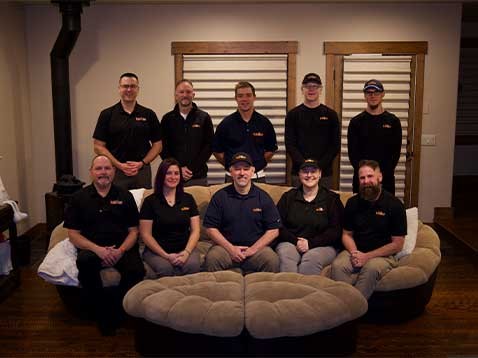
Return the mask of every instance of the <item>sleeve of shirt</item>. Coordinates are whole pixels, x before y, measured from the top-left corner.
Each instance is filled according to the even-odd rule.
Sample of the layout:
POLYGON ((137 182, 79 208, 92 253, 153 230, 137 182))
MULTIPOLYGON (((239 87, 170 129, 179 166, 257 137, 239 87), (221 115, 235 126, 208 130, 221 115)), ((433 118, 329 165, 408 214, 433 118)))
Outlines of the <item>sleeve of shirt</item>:
POLYGON ((391 227, 390 231, 392 236, 405 236, 407 233, 407 221, 405 209, 401 201, 397 199, 392 207, 392 213, 391 227))
POLYGON ((139 217, 139 218, 143 220, 153 220, 154 218, 154 214, 153 207, 152 203, 154 199, 154 197, 155 196, 151 195, 144 199, 140 212, 139 217))
POLYGON ((109 139, 109 125, 111 117, 112 116, 111 109, 104 109, 100 114, 93 134, 93 138, 97 140, 99 140, 105 142, 109 139))
POLYGON ((287 214, 289 209, 288 192, 285 192, 281 197, 277 205, 278 212, 281 218, 282 225, 279 231, 279 235, 277 241, 280 242, 289 242, 295 245, 297 244, 297 237, 292 233, 288 230, 284 224, 286 222, 287 214))
POLYGON ((359 159, 359 154, 358 135, 356 125, 357 122, 352 119, 348 127, 347 138, 348 152, 348 156, 351 163, 354 168, 354 169, 358 169, 358 165, 360 158, 359 159))
POLYGON ((328 200, 327 206, 328 218, 329 224, 326 229, 316 235, 309 240, 309 248, 313 248, 321 246, 340 246, 342 233, 342 227, 344 211, 344 208, 339 196, 333 195, 333 197, 328 200))
POLYGON ((69 229, 77 230, 81 230, 83 226, 81 218, 81 209, 79 203, 79 199, 78 195, 73 195, 69 203, 67 204, 65 209, 64 228, 69 229))
POLYGON ((203 222, 203 227, 208 228, 213 228, 220 229, 222 220, 222 216, 221 214, 223 210, 221 201, 219 197, 218 193, 214 194, 211 200, 208 205, 205 216, 203 222))
POLYGON ((344 211, 344 216, 343 229, 349 231, 353 231, 354 225, 353 219, 354 215, 354 206, 352 198, 347 201, 344 211))
POLYGON ((319 167, 323 168, 327 168, 331 166, 331 164, 335 157, 338 153, 340 148, 340 127, 338 117, 336 112, 332 110, 328 110, 328 114, 329 120, 331 124, 330 129, 330 134, 331 142, 322 158, 319 158, 318 163, 319 167))
POLYGON ((268 118, 267 121, 267 129, 265 141, 264 145, 265 151, 269 152, 273 152, 277 151, 278 148, 277 143, 276 133, 272 124, 268 118))
POLYGON ((150 123, 151 132, 150 133, 150 139, 151 143, 159 142, 162 138, 161 129, 160 123, 157 116, 155 112, 151 110, 149 117, 150 123))
POLYGON ((217 127, 213 138, 212 145, 212 151, 217 153, 221 153, 225 152, 224 139, 225 132, 224 127, 224 119, 217 127))
POLYGON ((288 112, 286 116, 285 121, 285 132, 284 136, 285 141, 286 151, 290 156, 295 166, 299 166, 305 159, 302 155, 298 149, 298 140, 294 123, 296 119, 292 112, 288 112))
POLYGON ((199 213, 197 205, 193 196, 189 194, 188 193, 189 199, 189 203, 190 209, 189 214, 190 212, 190 217, 194 217, 199 215, 199 213))
POLYGON ((127 191, 124 200, 125 200, 126 210, 126 216, 125 221, 126 219, 128 228, 133 227, 137 227, 139 224, 139 215, 137 206, 133 196, 129 191, 127 191))
POLYGON ((169 133, 168 120, 168 116, 167 114, 162 117, 161 124, 161 130, 162 150, 160 156, 163 160, 171 157, 171 154, 169 146, 169 133))
POLYGON ((263 224, 265 230, 277 229, 281 227, 281 218, 277 208, 272 199, 267 193, 261 193, 259 194, 263 197, 261 198, 263 217, 263 224))
POLYGON ((212 153, 212 148, 211 148, 214 136, 213 124, 210 116, 206 113, 206 117, 203 123, 204 139, 202 144, 201 149, 196 158, 191 165, 190 169, 194 172, 198 171, 207 162, 210 157, 212 153))
POLYGON ((393 131, 394 131, 393 135, 392 152, 392 156, 391 160, 392 168, 389 169, 394 169, 398 163, 400 157, 402 142, 402 129, 400 121, 396 116, 392 114, 394 118, 393 131))

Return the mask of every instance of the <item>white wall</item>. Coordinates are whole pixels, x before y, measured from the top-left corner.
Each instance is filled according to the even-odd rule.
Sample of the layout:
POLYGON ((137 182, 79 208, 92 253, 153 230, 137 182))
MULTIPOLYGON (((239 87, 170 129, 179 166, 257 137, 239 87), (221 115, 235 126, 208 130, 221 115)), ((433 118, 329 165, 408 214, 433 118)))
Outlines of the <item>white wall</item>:
MULTIPOLYGON (((11 198, 19 201, 20 208, 24 211, 31 212, 33 198, 32 193, 32 173, 29 169, 29 164, 31 160, 30 145, 30 126, 29 97, 27 82, 26 55, 24 23, 24 13, 22 7, 9 4, 0 4, 0 97, 2 101, 2 110, 0 116, 0 167, 0 175, 11 198)), ((25 220, 17 226, 20 234, 29 227, 29 221, 25 220)))
MULTIPOLYGON (((133 71, 139 75, 141 88, 139 102, 156 110, 159 117, 171 109, 173 102, 174 62, 171 53, 171 41, 274 41, 295 40, 299 42, 299 51, 297 59, 297 78, 310 70, 325 75, 324 41, 428 41, 429 51, 426 60, 425 99, 428 110, 423 119, 423 134, 437 134, 437 146, 422 148, 420 194, 420 216, 425 221, 432 222, 434 206, 450 206, 453 160, 461 7, 456 4, 315 4, 243 5, 93 5, 84 9, 82 20, 83 29, 70 59, 74 166, 75 175, 87 182, 87 170, 92 153, 92 134, 99 111, 117 101, 116 88, 118 77, 122 72, 133 71)), ((33 156, 30 167, 35 176, 35 186, 29 198, 33 202, 32 213, 36 221, 45 221, 43 194, 50 190, 55 178, 49 54, 62 22, 57 8, 46 5, 26 7, 26 32, 33 135, 31 145, 33 156)))

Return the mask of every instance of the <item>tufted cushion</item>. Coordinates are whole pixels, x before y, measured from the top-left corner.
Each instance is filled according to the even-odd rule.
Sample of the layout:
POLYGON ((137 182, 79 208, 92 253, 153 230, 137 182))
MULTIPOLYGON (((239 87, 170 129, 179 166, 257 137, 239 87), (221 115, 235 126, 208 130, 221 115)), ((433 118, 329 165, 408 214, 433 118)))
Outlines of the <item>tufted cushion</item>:
POLYGON ((354 320, 363 315, 367 310, 367 301, 356 289, 349 285, 341 282, 336 282, 322 276, 310 275, 303 275, 295 273, 281 273, 277 274, 261 272, 245 276, 245 309, 246 313, 245 324, 247 329, 253 337, 262 339, 269 338, 310 335, 320 331, 331 329, 349 321, 354 320))
POLYGON ((133 316, 143 318, 151 322, 182 332, 224 337, 234 337, 240 334, 244 325, 244 304, 243 300, 244 284, 242 275, 227 271, 210 273, 204 272, 185 276, 165 277, 155 280, 149 280, 140 282, 129 291, 124 298, 123 303, 126 312, 133 316))

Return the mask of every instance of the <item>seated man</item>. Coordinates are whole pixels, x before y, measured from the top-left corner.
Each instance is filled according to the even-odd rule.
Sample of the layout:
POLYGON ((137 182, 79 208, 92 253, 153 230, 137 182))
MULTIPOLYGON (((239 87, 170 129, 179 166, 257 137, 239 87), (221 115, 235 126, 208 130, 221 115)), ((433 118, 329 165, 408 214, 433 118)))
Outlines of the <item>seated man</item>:
POLYGON ((279 259, 277 255, 269 246, 278 235, 281 224, 280 216, 273 201, 267 193, 253 184, 251 180, 255 170, 249 155, 245 153, 239 152, 232 157, 229 170, 234 183, 214 193, 206 212, 203 224, 207 231, 208 235, 216 244, 209 251, 206 257, 206 267, 208 271, 216 271, 234 268, 240 268, 246 273, 260 271, 279 272, 279 259))
POLYGON ((345 208, 342 241, 345 248, 332 263, 331 277, 335 280, 342 281, 352 284, 368 299, 372 294, 378 282, 388 271, 397 266, 398 262, 393 255, 397 253, 402 249, 407 231, 406 213, 402 202, 391 194, 381 188, 382 175, 378 163, 372 160, 362 160, 359 164, 359 193, 348 200, 345 208), (358 274, 355 280, 351 275, 358 274))
POLYGON ((98 322, 101 333, 105 335, 114 334, 119 312, 113 308, 119 307, 123 296, 131 287, 143 279, 145 274, 144 266, 140 257, 137 243, 139 215, 133 196, 126 190, 118 187, 112 183, 115 172, 114 166, 109 158, 103 155, 98 155, 93 159, 90 170, 92 184, 75 193, 72 198, 70 204, 66 209, 64 227, 68 229, 68 233, 71 243, 78 248, 77 265, 79 271, 78 279, 83 289, 83 293, 88 303, 93 305, 97 314, 98 322), (104 267, 114 267, 120 272, 121 276, 119 297, 113 297, 113 303, 108 299, 102 283, 100 272, 104 267))

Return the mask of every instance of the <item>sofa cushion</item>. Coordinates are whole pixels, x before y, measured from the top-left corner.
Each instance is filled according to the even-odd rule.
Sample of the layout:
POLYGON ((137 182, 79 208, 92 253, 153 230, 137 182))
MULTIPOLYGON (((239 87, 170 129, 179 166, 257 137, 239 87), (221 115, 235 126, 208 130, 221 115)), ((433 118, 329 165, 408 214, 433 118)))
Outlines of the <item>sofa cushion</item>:
POLYGON ((123 303, 126 312, 133 316, 143 318, 151 322, 182 332, 224 337, 234 337, 240 334, 244 325, 244 284, 242 275, 228 271, 222 271, 213 273, 205 272, 184 276, 166 277, 155 280, 148 280, 140 282, 129 291, 124 298, 123 303))
POLYGON ((342 282, 337 282, 321 276, 313 275, 303 275, 295 273, 270 273, 260 272, 245 276, 245 309, 246 313, 245 322, 246 328, 253 337, 262 339, 269 338, 310 335, 320 331, 331 329, 349 321, 354 320, 363 315, 367 310, 367 301, 355 288, 342 282))

